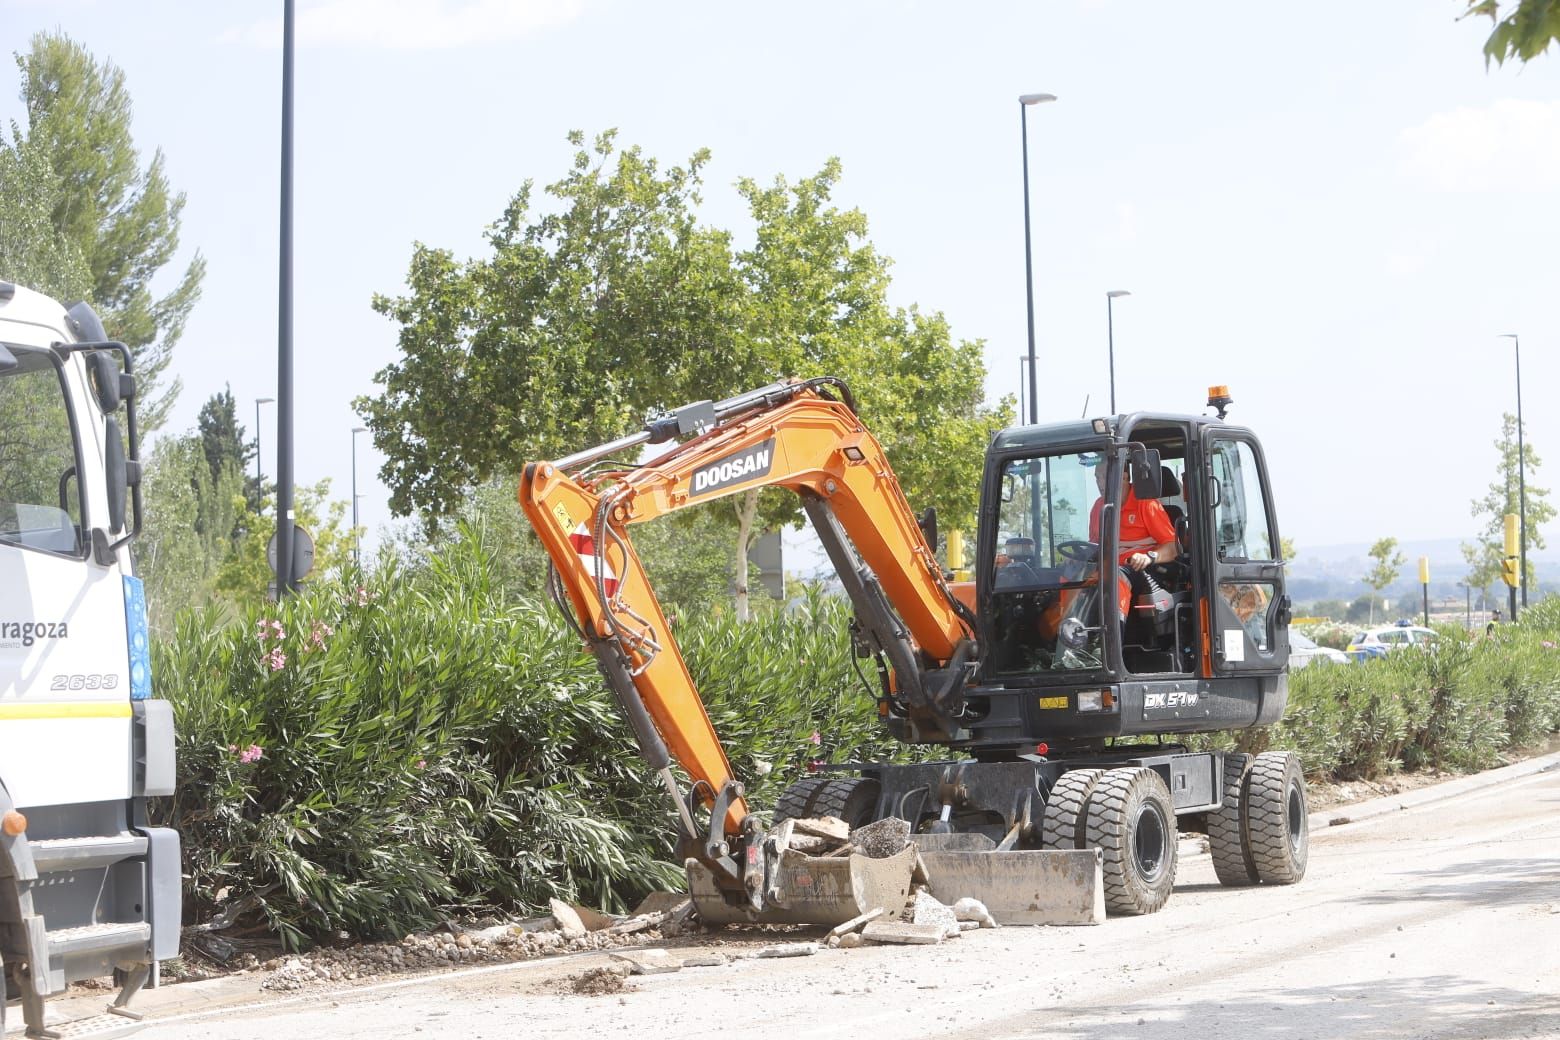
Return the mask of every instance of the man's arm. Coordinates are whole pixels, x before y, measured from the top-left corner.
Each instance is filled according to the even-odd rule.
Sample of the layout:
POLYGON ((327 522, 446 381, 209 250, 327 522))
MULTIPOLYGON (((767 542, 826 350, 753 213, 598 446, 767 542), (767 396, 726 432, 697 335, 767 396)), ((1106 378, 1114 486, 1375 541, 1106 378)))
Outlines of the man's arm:
POLYGON ((1179 558, 1179 547, 1173 523, 1159 501, 1149 500, 1139 504, 1143 514, 1145 526, 1150 536, 1158 543, 1153 551, 1153 556, 1146 552, 1134 552, 1126 562, 1133 571, 1141 571, 1150 565, 1167 563, 1179 558))

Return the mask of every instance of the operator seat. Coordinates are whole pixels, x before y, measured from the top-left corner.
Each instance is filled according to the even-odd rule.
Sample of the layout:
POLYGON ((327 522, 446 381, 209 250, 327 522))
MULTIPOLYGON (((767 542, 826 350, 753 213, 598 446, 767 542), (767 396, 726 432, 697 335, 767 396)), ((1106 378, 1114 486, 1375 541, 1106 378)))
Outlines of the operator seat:
MULTIPOLYGON (((1163 507, 1174 527, 1179 554, 1178 560, 1152 568, 1173 588, 1190 582, 1190 565, 1186 562, 1190 551, 1190 526, 1182 507, 1164 502, 1163 507)), ((1167 466, 1161 466, 1162 499, 1182 495, 1182 488, 1173 471, 1167 466)))

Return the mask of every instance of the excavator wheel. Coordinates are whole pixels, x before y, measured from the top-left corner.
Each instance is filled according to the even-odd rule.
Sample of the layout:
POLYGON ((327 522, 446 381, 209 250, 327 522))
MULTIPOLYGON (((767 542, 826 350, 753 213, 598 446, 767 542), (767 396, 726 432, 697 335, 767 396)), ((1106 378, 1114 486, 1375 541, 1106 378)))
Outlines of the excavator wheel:
POLYGON ((1069 770, 1060 777, 1047 798, 1042 817, 1040 848, 1045 849, 1059 849, 1066 850, 1082 848, 1086 845, 1087 810, 1090 796, 1104 770, 1095 768, 1069 770))
POLYGON ((794 783, 783 793, 777 804, 773 821, 831 816, 841 819, 853 829, 874 821, 881 786, 876 779, 861 777, 815 777, 805 778, 794 783))
POLYGON ((1220 883, 1225 886, 1246 886, 1256 884, 1259 880, 1247 831, 1245 813, 1253 756, 1232 753, 1224 755, 1224 783, 1221 809, 1207 813, 1207 832, 1215 873, 1220 883))
POLYGON ((1177 832, 1171 795, 1157 772, 1145 767, 1127 767, 1109 770, 1098 780, 1087 809, 1087 846, 1102 850, 1105 903, 1109 911, 1119 914, 1147 914, 1157 912, 1168 900, 1173 889, 1177 858, 1177 832))
POLYGON ((1248 796, 1244 809, 1252 856, 1258 877, 1264 884, 1295 884, 1304 877, 1308 860, 1308 812, 1306 788, 1299 757, 1289 752, 1266 752, 1255 757, 1247 787, 1248 796))

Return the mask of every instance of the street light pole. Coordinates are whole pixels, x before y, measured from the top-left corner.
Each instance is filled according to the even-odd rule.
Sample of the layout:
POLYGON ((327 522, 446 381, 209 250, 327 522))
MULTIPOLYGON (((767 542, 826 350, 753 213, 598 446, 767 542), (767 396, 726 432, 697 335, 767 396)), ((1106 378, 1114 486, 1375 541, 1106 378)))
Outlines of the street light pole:
POLYGON ((256 411, 256 423, 254 440, 255 448, 256 481, 258 486, 262 480, 260 449, 260 406, 266 403, 274 403, 275 399, 270 397, 260 397, 255 399, 256 411))
POLYGON ((1038 93, 1021 95, 1018 99, 1021 106, 1021 133, 1023 182, 1026 288, 1028 328, 1029 392, 1029 413, 1028 420, 1031 425, 1038 422, 1038 383, 1035 359, 1034 289, 1032 266, 1030 203, 1027 137, 1027 108, 1033 105, 1055 101, 1056 97, 1050 94, 1038 93))
POLYGON ((1115 298, 1132 295, 1129 291, 1120 290, 1107 291, 1109 371, 1110 375, 1110 410, 1112 415, 1116 414, 1116 406, 1114 376, 1113 323, 1113 302, 1115 298))
POLYGON ((359 520, 359 496, 357 488, 356 438, 359 433, 368 432, 366 427, 359 426, 352 428, 352 519, 354 542, 354 560, 356 568, 361 569, 359 520))
POLYGON ((1526 553, 1525 463, 1520 364, 1520 342, 1518 334, 1503 334, 1501 338, 1511 338, 1514 342, 1517 407, 1518 460, 1519 492, 1519 584, 1521 591, 1521 604, 1525 610, 1528 604, 1526 553))

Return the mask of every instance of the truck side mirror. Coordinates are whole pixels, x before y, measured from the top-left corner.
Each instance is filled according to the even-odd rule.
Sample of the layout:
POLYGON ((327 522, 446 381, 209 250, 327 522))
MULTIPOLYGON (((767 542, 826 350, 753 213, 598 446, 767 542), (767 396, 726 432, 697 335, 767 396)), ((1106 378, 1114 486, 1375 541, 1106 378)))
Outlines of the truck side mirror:
POLYGON ((130 484, 128 467, 118 422, 110 416, 104 422, 104 438, 105 470, 110 527, 110 531, 121 531, 125 526, 127 492, 130 484))
POLYGON ((1133 446, 1130 451, 1129 463, 1131 484, 1134 493, 1140 501, 1157 500, 1163 496, 1163 488, 1160 453, 1155 449, 1133 446))
POLYGON ((92 385, 99 407, 104 414, 116 412, 122 402, 122 392, 121 371, 109 351, 93 351, 89 356, 89 368, 92 379, 92 385))

